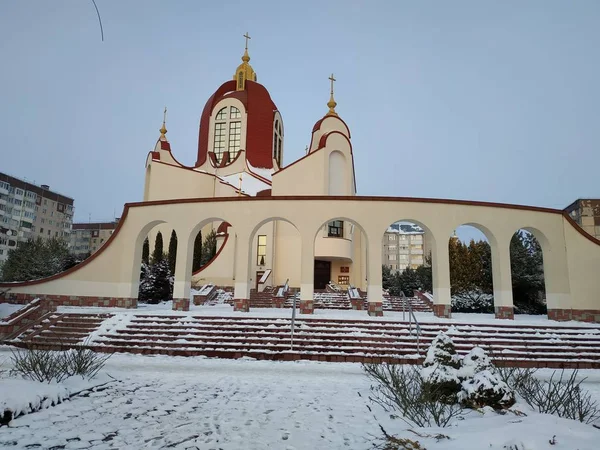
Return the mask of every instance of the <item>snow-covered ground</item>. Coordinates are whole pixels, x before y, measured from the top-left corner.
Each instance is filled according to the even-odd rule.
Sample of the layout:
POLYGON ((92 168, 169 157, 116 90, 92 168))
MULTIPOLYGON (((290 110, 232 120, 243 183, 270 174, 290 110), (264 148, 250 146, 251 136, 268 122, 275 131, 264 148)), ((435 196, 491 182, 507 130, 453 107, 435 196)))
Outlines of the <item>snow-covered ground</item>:
MULTIPOLYGON (((0 448, 14 449, 33 448, 112 448, 133 449, 156 448, 207 449, 286 449, 369 449, 381 435, 379 423, 390 433, 418 441, 427 449, 451 449, 586 450, 597 449, 600 431, 588 425, 539 414, 523 409, 527 416, 471 413, 447 429, 415 429, 421 436, 407 430, 408 426, 398 419, 394 420, 368 400, 370 383, 358 364, 337 363, 256 361, 247 359, 229 360, 115 354, 107 363, 106 372, 118 380, 102 391, 74 398, 55 407, 16 419, 7 427, 0 428, 0 448), (438 433, 449 436, 438 441, 432 436, 438 433), (556 444, 548 443, 554 437, 556 444)), ((589 377, 585 384, 600 399, 600 371, 580 371, 589 377)), ((9 354, 5 347, 0 349, 0 360, 9 354)))

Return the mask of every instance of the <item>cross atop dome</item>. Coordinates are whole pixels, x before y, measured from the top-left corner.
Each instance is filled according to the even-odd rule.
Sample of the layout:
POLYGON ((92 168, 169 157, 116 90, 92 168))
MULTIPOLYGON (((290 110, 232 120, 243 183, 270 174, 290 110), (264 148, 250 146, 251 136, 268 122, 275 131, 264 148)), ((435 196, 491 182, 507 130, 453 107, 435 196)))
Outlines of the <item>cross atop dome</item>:
POLYGON ((334 83, 336 80, 334 77, 333 72, 330 77, 328 79, 330 80, 331 84, 330 95, 330 99, 327 105, 329 108, 327 115, 332 115, 337 116, 337 114, 334 108, 338 105, 337 104, 334 99, 334 83))
POLYGON ((245 89, 245 84, 247 80, 253 81, 257 81, 256 74, 253 69, 249 64, 250 58, 248 52, 248 40, 252 38, 249 35, 247 31, 243 36, 245 39, 245 50, 244 54, 241 58, 243 62, 238 66, 232 80, 236 80, 236 90, 240 91, 245 89))
POLYGON ((162 126, 159 131, 161 132, 159 139, 162 140, 166 140, 166 135, 167 131, 166 126, 166 119, 167 107, 165 106, 164 110, 163 121, 162 126))

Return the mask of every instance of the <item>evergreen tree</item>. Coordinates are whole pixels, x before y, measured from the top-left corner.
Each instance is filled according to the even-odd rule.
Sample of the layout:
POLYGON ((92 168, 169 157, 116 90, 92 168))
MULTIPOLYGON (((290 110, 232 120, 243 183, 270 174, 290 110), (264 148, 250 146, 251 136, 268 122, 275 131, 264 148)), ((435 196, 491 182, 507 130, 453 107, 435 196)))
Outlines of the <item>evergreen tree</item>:
POLYGON ((202 251, 202 233, 198 232, 194 242, 193 258, 193 262, 192 271, 195 272, 200 269, 201 265, 202 251))
POLYGON ((171 274, 175 274, 176 261, 177 251, 177 238, 175 230, 172 231, 169 243, 168 258, 168 263, 171 274))
POLYGON ((541 300, 545 292, 543 265, 543 256, 541 247, 533 235, 519 230, 512 238, 510 244, 511 271, 513 292, 513 301, 519 312, 534 313, 545 313, 546 308, 541 300))
POLYGON ((405 296, 409 297, 413 297, 414 290, 420 289, 419 281, 416 272, 412 268, 408 267, 399 275, 400 287, 401 291, 403 291, 405 296))
POLYGON ((431 253, 425 257, 425 264, 421 266, 417 267, 415 271, 419 282, 420 289, 429 292, 433 292, 432 283, 432 262, 431 253))
POLYGON ((386 290, 389 290, 393 283, 393 276, 391 272, 391 268, 389 266, 383 265, 382 266, 382 288, 386 290))
POLYGON ((152 259, 151 261, 153 265, 163 260, 164 258, 163 244, 163 240, 161 232, 159 231, 155 239, 155 244, 154 249, 152 255, 152 259))
POLYGON ((173 278, 168 265, 168 261, 164 259, 149 266, 143 263, 138 299, 150 303, 157 303, 172 299, 173 289, 173 278))
POLYGON ((148 237, 146 237, 143 244, 142 255, 142 262, 146 264, 150 263, 149 262, 149 242, 148 237))
POLYGON ((19 242, 15 249, 11 249, 8 253, 8 257, 2 268, 2 281, 8 282, 33 280, 48 277, 61 272, 71 267, 80 261, 69 253, 67 242, 61 238, 55 237, 45 240, 39 237, 37 239, 24 242, 19 242))
POLYGON ((201 267, 203 266, 215 256, 216 252, 216 231, 212 230, 206 237, 202 245, 201 267))

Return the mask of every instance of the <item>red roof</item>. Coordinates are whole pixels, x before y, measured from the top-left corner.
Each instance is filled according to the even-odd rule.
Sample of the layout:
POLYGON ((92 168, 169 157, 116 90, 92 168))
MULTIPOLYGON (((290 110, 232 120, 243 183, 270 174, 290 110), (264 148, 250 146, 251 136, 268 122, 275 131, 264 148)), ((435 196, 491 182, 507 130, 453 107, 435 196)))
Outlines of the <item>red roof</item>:
POLYGON ((265 87, 256 82, 247 80, 244 91, 236 91, 236 83, 233 79, 222 84, 214 94, 210 97, 205 106, 201 116, 199 134, 198 155, 196 167, 206 163, 209 148, 208 138, 210 121, 214 106, 221 100, 227 98, 235 98, 241 101, 247 112, 247 141, 245 147, 246 157, 252 166, 259 168, 273 168, 272 152, 274 119, 277 108, 265 87))

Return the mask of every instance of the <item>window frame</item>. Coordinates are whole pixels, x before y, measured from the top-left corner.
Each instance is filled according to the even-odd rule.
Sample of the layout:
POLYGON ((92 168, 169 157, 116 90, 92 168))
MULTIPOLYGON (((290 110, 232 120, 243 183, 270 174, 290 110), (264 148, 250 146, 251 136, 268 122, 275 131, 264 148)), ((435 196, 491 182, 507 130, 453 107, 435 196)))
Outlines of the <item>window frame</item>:
POLYGON ((339 238, 343 238, 344 236, 344 221, 342 220, 334 220, 327 223, 327 235, 328 237, 339 238))
POLYGON ((211 143, 211 150, 215 156, 217 164, 221 164, 226 151, 229 155, 229 162, 235 160, 241 150, 241 144, 243 139, 245 123, 244 109, 242 105, 232 104, 228 102, 220 104, 214 115, 211 131, 212 135, 211 143))
POLYGON ((258 235, 257 238, 257 259, 256 261, 257 265, 262 266, 260 265, 266 265, 267 247, 267 235, 258 235), (264 258, 263 263, 264 264, 261 264, 261 257, 264 258))

